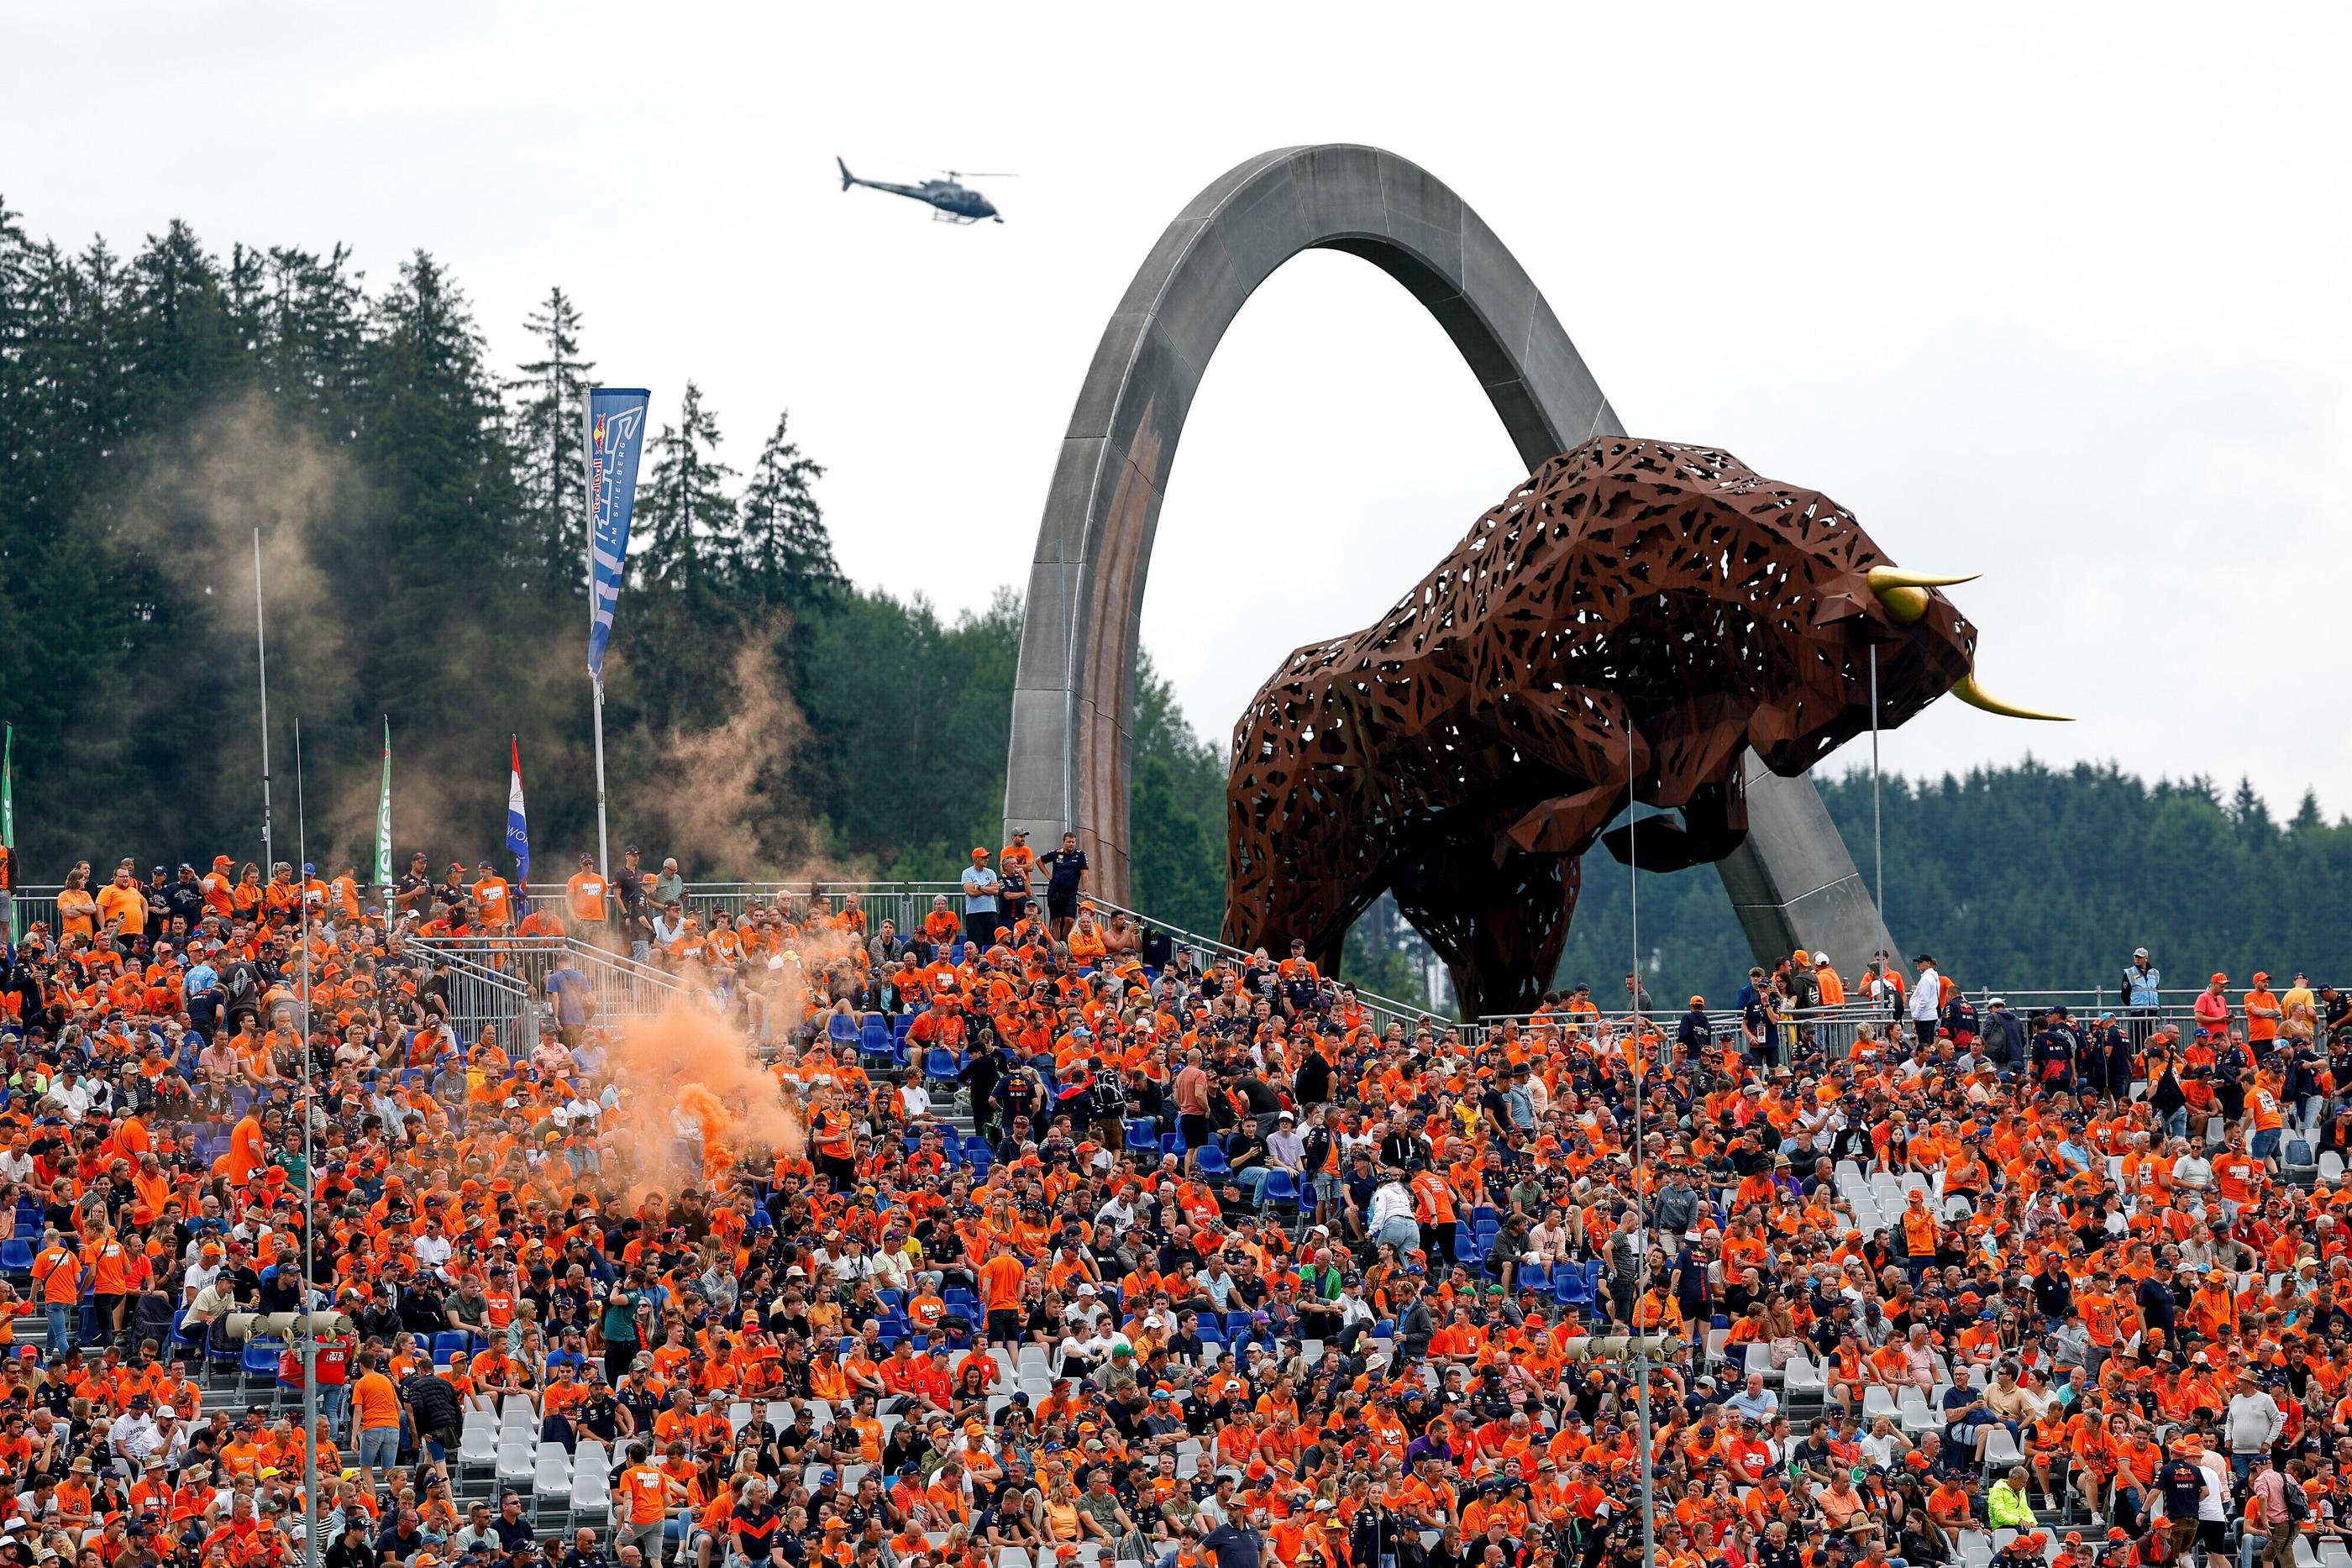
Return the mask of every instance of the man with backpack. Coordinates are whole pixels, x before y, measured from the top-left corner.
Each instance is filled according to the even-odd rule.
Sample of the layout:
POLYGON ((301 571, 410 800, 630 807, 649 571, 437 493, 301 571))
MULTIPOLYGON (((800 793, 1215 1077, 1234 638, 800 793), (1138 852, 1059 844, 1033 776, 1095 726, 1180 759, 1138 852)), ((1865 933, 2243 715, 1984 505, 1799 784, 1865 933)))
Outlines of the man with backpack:
POLYGON ((2253 1563, 2257 1540, 2261 1541, 2260 1561, 2263 1568, 2294 1568, 2294 1547, 2303 1521, 2309 1517, 2309 1502, 2302 1482, 2309 1462, 2298 1457, 2283 1472, 2266 1453, 2257 1458, 2247 1505, 2246 1531, 2241 1545, 2241 1565, 2253 1563))

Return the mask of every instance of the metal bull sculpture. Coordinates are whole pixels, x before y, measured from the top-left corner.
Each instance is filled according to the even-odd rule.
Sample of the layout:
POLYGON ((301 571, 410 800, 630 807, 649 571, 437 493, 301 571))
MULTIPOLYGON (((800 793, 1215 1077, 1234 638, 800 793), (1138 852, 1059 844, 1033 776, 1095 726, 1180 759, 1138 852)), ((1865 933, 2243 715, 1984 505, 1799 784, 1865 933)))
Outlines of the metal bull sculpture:
POLYGON ((1229 787, 1227 941, 1283 951, 1294 936, 1331 973, 1349 926, 1384 889, 1448 964, 1465 1016, 1526 1011, 1552 980, 1578 893, 1578 860, 1631 800, 1680 813, 1602 840, 1619 858, 1658 872, 1722 859, 1743 841, 1746 758, 1786 777, 1800 774, 1870 725, 1874 649, 1880 724, 1896 726, 1945 694, 2012 717, 2053 718, 1992 700, 1974 681, 1975 631, 1937 588, 1970 580, 1896 570, 1846 510, 1817 492, 1763 477, 1720 450, 1605 436, 1550 460, 1478 519, 1462 543, 1372 627, 1294 651, 1236 725, 1229 787))

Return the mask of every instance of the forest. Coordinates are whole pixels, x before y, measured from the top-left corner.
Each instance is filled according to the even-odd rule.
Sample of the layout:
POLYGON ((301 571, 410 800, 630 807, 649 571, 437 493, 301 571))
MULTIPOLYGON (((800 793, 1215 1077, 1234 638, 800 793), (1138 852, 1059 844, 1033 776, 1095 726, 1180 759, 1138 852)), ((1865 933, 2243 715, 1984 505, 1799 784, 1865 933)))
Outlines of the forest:
MULTIPOLYGON (((596 371, 580 308, 557 287, 528 319, 529 360, 495 366, 457 280, 421 250, 382 282, 361 277, 347 252, 208 246, 176 222, 125 256, 100 242, 68 254, 0 205, 0 716, 13 726, 16 847, 26 883, 56 882, 77 858, 259 859, 262 791, 253 538, 266 586, 274 810, 280 859, 295 841, 294 723, 300 721, 302 812, 311 860, 370 862, 385 723, 392 733, 395 851, 475 861, 502 843, 508 734, 520 737, 540 874, 561 878, 594 834, 579 397, 596 371)), ((645 455, 630 573, 606 667, 606 737, 614 840, 677 857, 689 876, 952 877, 972 844, 997 842, 1020 603, 1008 588, 982 612, 954 616, 842 579, 816 494, 823 465, 798 448, 782 408, 739 469, 716 411, 690 383, 645 455)), ((1222 768, 1150 671, 1144 672, 1137 764, 1139 890, 1192 924, 1216 924, 1222 768)))
MULTIPOLYGON (((75 860, 260 858, 262 768, 253 610, 257 529, 268 617, 271 784, 280 859, 299 810, 314 862, 370 862, 384 725, 393 734, 394 850, 474 862, 502 844, 509 734, 520 737, 540 878, 561 877, 594 835, 578 400, 596 371, 582 309, 558 287, 528 317, 529 360, 494 365, 458 280, 421 249, 382 281, 363 277, 347 252, 208 246, 177 222, 123 256, 101 242, 67 252, 0 204, 0 718, 13 727, 16 845, 24 883, 55 883, 75 860)), ((677 857, 689 877, 948 877, 998 835, 1021 603, 1008 586, 982 611, 956 615, 844 580, 819 502, 822 457, 800 450, 782 406, 740 447, 691 382, 646 452, 626 588, 607 662, 606 741, 614 840, 677 857)), ((2283 824, 2252 789, 2025 763, 1884 784, 1889 921, 1905 948, 1931 947, 1966 985, 2099 984, 2142 944, 2174 975, 2333 966, 2352 925, 2352 824, 2323 822, 2311 798, 2283 824)), ((1197 733, 1148 660, 1140 678, 1130 802, 1136 900, 1176 925, 1213 932, 1222 904, 1223 739, 1197 733)), ((1731 997, 1749 960, 1716 874, 1708 868, 1642 880, 1641 959, 1655 998, 1731 997)), ((1633 952, 1624 868, 1593 853, 1561 973, 1616 997, 1633 952)), ((1416 994, 1426 954, 1391 921, 1367 920, 1349 945, 1349 970, 1390 994, 1416 994)), ((1829 809, 1870 874, 1869 779, 1823 777, 1829 809)))

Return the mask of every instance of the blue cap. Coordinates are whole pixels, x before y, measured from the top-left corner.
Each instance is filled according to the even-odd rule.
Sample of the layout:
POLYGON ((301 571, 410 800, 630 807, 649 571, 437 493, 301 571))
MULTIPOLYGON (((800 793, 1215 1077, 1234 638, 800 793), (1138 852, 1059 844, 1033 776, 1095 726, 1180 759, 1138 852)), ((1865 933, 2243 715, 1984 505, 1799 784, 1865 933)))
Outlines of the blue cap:
POLYGON ((314 863, 305 862, 302 867, 302 873, 307 876, 315 874, 316 868, 314 863))

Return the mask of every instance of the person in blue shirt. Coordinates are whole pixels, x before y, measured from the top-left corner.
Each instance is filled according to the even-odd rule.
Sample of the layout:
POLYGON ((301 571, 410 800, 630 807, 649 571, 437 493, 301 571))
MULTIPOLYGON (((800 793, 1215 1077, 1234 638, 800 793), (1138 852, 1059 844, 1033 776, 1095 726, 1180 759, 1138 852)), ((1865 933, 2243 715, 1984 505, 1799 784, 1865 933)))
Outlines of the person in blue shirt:
POLYGON ((566 1049, 578 1047, 594 1013, 596 1003, 593 983, 576 965, 567 961, 564 966, 549 974, 544 983, 557 1023, 559 1040, 566 1049))
POLYGON ((601 1079, 604 1075, 608 1062, 608 1054, 601 1042, 592 1035, 572 1051, 574 1063, 579 1071, 585 1076, 601 1079))
POLYGON ((983 847, 974 847, 971 852, 971 863, 963 870, 961 879, 964 896, 964 925, 966 940, 983 949, 992 941, 1001 920, 997 897, 1001 885, 997 873, 987 864, 991 852, 983 847))

